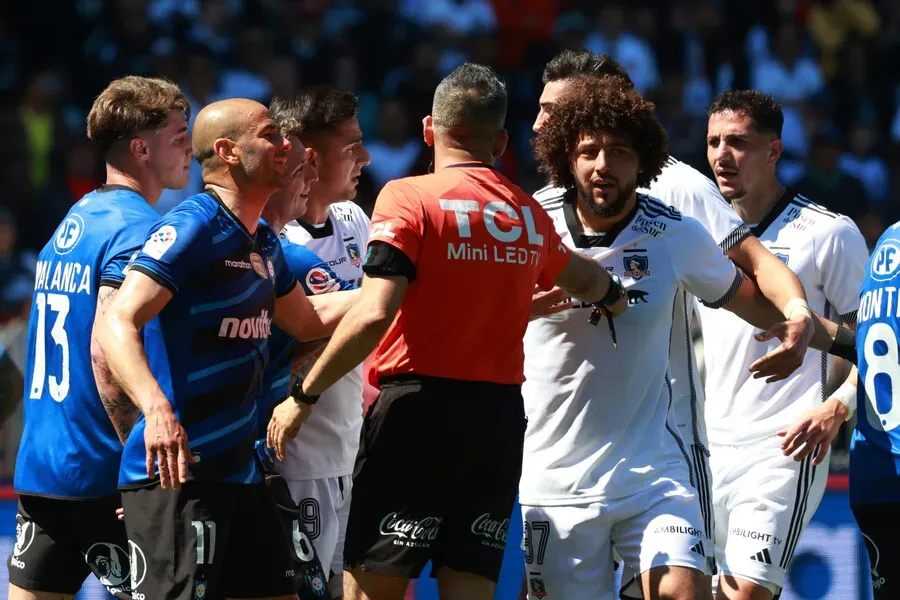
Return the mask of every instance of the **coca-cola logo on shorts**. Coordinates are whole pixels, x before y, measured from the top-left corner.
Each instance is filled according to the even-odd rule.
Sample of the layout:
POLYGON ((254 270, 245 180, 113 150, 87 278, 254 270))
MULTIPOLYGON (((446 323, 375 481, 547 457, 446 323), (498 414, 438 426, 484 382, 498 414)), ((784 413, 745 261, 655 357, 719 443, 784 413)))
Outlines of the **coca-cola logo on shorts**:
POLYGON ((474 520, 471 526, 471 532, 476 535, 490 540, 493 544, 504 548, 507 541, 510 519, 506 518, 501 520, 493 519, 490 513, 484 513, 474 520))
POLYGON ((435 540, 438 534, 442 518, 428 516, 417 520, 402 518, 396 511, 388 514, 381 520, 380 531, 381 535, 393 536, 405 542, 425 545, 429 542, 435 540))

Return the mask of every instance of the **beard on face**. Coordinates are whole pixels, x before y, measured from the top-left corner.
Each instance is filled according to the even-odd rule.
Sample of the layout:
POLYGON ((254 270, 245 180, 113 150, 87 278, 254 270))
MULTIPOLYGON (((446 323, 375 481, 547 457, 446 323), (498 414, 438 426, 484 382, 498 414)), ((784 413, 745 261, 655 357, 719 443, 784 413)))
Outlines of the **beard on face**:
POLYGON ((590 184, 583 186, 580 182, 576 181, 576 185, 578 196, 591 214, 600 218, 611 218, 620 215, 624 210, 626 204, 631 195, 636 191, 636 184, 623 185, 615 178, 610 176, 606 178, 614 181, 618 184, 615 191, 615 198, 611 201, 608 195, 602 204, 598 204, 593 195, 593 188, 590 184))
POLYGON ((746 195, 746 190, 742 189, 737 189, 732 191, 726 192, 721 193, 725 199, 729 201, 739 200, 746 195))

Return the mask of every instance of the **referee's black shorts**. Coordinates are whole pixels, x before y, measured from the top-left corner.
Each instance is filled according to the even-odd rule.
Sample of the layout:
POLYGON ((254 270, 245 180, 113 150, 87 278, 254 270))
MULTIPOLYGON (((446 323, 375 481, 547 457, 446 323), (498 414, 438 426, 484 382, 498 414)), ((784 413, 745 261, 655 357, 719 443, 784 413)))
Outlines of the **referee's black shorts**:
POLYGON ((411 578, 418 577, 428 560, 433 561, 432 577, 442 566, 476 574, 497 582, 506 544, 509 522, 520 478, 526 420, 520 386, 416 376, 383 378, 379 395, 366 414, 354 473, 353 492, 344 553, 345 570, 360 566, 368 572, 411 578))

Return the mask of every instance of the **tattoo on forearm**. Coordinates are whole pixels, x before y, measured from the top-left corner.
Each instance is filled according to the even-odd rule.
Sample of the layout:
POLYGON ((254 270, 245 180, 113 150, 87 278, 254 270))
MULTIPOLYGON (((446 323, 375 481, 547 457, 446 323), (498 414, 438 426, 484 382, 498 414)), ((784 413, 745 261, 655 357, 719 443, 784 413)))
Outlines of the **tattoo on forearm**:
POLYGON ((101 401, 110 419, 115 427, 121 442, 124 444, 133 428, 138 416, 139 411, 135 404, 123 393, 116 397, 111 397, 101 393, 100 396, 101 401))
MULTIPOLYGON (((120 440, 124 444, 135 424, 140 410, 123 391, 111 372, 105 357, 99 344, 95 337, 92 341, 91 354, 92 367, 100 399, 120 440)), ((117 292, 115 288, 103 287, 98 294, 97 316, 102 316, 117 292)))
POLYGON ((110 302, 115 295, 118 289, 105 287, 101 289, 98 295, 98 310, 100 314, 105 314, 106 309, 106 305, 110 302))

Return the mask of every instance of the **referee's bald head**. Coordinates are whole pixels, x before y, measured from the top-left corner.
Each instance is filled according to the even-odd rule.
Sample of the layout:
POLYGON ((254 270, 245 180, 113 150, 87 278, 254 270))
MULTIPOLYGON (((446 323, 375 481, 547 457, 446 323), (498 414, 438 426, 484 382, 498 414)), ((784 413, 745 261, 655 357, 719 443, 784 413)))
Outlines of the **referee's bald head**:
POLYGON ((490 143, 504 127, 507 110, 507 91, 504 83, 490 67, 468 62, 460 66, 442 80, 435 91, 432 109, 433 126, 435 131, 460 139, 469 139, 490 143))

